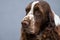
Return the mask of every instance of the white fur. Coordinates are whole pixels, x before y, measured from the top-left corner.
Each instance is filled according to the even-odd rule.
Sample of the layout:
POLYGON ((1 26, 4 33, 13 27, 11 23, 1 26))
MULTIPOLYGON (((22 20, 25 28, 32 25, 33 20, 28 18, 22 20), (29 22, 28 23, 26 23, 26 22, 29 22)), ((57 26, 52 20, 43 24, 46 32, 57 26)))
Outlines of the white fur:
POLYGON ((54 11, 52 11, 54 14, 54 18, 55 24, 56 26, 60 25, 60 19, 58 15, 56 15, 54 11))
POLYGON ((24 20, 28 19, 31 20, 31 25, 34 31, 35 27, 34 28, 35 24, 34 26, 35 22, 33 13, 33 9, 35 5, 36 4, 40 1, 34 1, 31 6, 31 10, 29 12, 23 19, 24 20))
POLYGON ((25 20, 25 18, 29 16, 30 21, 33 16, 33 9, 36 3, 40 2, 38 1, 34 1, 31 6, 31 8, 30 12, 22 19, 25 20))

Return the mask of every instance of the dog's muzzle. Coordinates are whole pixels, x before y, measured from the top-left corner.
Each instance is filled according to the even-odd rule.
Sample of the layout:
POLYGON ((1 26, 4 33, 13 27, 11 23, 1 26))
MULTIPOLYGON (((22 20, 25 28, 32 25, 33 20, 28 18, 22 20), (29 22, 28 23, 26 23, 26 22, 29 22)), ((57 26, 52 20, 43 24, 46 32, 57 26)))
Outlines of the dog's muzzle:
POLYGON ((29 26, 29 22, 26 20, 25 20, 21 22, 22 26, 25 28, 27 28, 29 26))

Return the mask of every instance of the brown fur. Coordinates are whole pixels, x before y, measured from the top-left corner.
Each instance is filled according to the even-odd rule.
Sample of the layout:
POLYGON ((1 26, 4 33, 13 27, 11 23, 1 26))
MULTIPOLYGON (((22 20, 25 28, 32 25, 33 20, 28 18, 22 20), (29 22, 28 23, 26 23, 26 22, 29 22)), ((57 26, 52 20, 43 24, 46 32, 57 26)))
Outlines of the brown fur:
MULTIPOLYGON (((56 28, 56 26, 55 26, 54 17, 50 7, 49 4, 46 2, 45 1, 41 1, 34 6, 34 13, 33 14, 35 18, 35 21, 37 21, 35 22, 35 29, 34 29, 35 30, 34 33, 30 33, 30 30, 28 30, 28 28, 24 29, 23 24, 21 29, 21 40, 60 40, 59 35, 60 35, 59 31, 60 32, 59 29, 56 28), (28 32, 29 31, 29 33, 28 32), (28 31, 27 31, 28 30, 28 31)), ((26 15, 27 15, 27 13, 30 11, 31 8, 31 3, 29 4, 29 6, 27 6, 26 11, 27 12, 26 15)), ((30 21, 27 19, 28 22, 30 23, 30 21)), ((29 27, 31 29, 30 27, 33 27, 31 26, 29 27)))

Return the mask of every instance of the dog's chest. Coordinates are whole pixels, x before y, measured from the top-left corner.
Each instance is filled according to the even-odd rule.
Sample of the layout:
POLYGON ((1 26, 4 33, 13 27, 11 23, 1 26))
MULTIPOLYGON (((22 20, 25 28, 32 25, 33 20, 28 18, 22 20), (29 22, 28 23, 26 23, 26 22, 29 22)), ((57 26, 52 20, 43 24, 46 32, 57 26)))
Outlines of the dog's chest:
POLYGON ((57 34, 54 30, 45 30, 41 35, 37 35, 33 37, 30 35, 32 37, 27 37, 27 40, 59 40, 59 38, 57 34))
POLYGON ((60 40, 60 39, 57 33, 52 29, 53 30, 45 30, 42 34, 37 37, 37 40, 60 40))

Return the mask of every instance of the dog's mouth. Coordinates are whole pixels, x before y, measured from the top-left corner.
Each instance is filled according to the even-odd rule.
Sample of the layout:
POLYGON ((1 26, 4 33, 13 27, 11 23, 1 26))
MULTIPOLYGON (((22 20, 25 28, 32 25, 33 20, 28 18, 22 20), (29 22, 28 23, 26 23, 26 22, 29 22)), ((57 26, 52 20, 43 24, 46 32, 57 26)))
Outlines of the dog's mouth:
POLYGON ((32 32, 32 29, 28 28, 24 28, 24 31, 28 34, 36 34, 32 32))
POLYGON ((38 34, 34 31, 33 33, 33 30, 30 28, 23 28, 24 32, 26 32, 28 34, 35 34, 33 35, 38 34))

